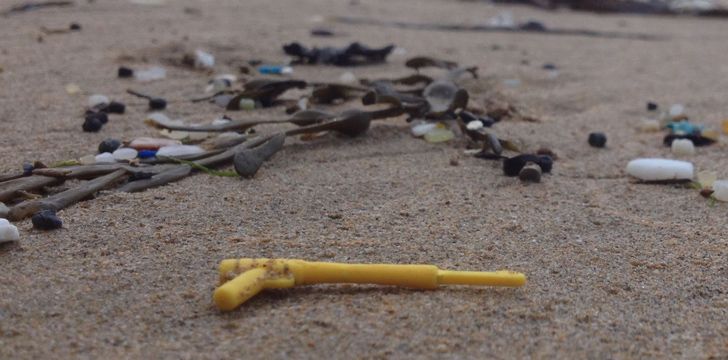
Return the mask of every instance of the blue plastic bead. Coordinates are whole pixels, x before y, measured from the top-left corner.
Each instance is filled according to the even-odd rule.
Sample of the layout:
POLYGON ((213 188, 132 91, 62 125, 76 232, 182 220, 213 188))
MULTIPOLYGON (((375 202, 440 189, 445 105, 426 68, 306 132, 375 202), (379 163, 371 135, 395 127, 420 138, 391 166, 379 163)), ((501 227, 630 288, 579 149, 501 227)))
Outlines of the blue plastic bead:
POLYGON ((156 156, 157 151, 155 150, 142 150, 138 152, 138 158, 143 159, 154 157, 156 156))
POLYGON ((667 125, 667 128, 671 130, 671 132, 676 133, 681 133, 688 134, 699 133, 703 130, 704 126, 698 125, 693 124, 688 121, 679 121, 677 122, 672 122, 667 125))

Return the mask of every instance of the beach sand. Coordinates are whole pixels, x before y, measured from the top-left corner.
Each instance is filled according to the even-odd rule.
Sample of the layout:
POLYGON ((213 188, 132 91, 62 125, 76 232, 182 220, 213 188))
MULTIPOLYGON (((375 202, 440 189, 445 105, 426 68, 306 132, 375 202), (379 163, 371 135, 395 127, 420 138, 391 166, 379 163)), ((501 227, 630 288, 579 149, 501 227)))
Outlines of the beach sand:
MULTIPOLYGON (((59 212, 65 229, 49 232, 34 230, 29 220, 20 222, 21 242, 0 249, 0 358, 573 358, 651 358, 728 359, 728 227, 726 203, 712 204, 685 186, 636 184, 623 173, 626 162, 637 157, 672 157, 660 133, 641 133, 635 128, 646 115, 645 102, 683 103, 694 121, 717 129, 728 114, 726 106, 728 23, 722 20, 672 17, 608 16, 445 0, 297 1, 171 1, 155 6, 108 0, 13 15, 0 20, 0 173, 16 172, 24 161, 42 160, 49 163, 94 153, 101 139, 155 135, 143 122, 147 103, 124 93, 130 87, 170 99, 169 117, 205 122, 223 114, 217 106, 185 101, 202 93, 209 75, 169 65, 167 79, 146 84, 116 78, 117 67, 161 64, 178 47, 206 49, 217 57, 216 73, 237 72, 237 65, 253 58, 273 63, 286 60, 280 45, 292 41, 316 45, 341 45, 357 40, 373 46, 395 43, 408 53, 392 55, 386 64, 356 68, 296 66, 294 77, 315 81, 335 80, 346 71, 368 78, 408 75, 404 62, 410 56, 427 55, 479 66, 481 78, 462 82, 477 103, 490 94, 498 94, 541 122, 503 121, 493 128, 500 136, 522 142, 529 151, 548 146, 559 155, 552 174, 533 186, 503 176, 498 163, 463 156, 460 144, 432 144, 412 137, 403 117, 376 123, 365 137, 350 139, 331 134, 312 142, 291 141, 249 181, 198 174, 177 183, 136 194, 105 193, 59 212), (343 262, 430 263, 446 269, 473 270, 510 269, 528 274, 527 286, 516 289, 444 287, 432 292, 373 286, 318 286, 263 292, 234 312, 222 313, 211 304, 219 260, 238 257, 274 257, 343 262), (417 22, 480 23, 506 9, 519 20, 537 19, 549 27, 658 35, 659 41, 514 33, 445 32, 319 22, 323 17, 341 15, 417 22), (127 103, 127 114, 113 116, 100 133, 81 132, 82 112, 90 93, 101 93, 127 103), (38 43, 39 27, 65 27, 73 21, 83 25, 80 32, 46 36, 38 43), (589 148, 586 134, 601 130, 609 136, 606 149, 589 148), (311 28, 327 26, 344 35, 331 38, 310 37, 311 28), (63 87, 71 82, 81 86, 86 95, 68 95, 63 87), (541 67, 552 62, 560 71, 555 78, 541 67), (504 84, 507 79, 520 79, 518 87, 504 84)), ((715 144, 686 159, 728 178, 726 147, 715 144)), ((284 116, 281 107, 230 116, 284 116)))

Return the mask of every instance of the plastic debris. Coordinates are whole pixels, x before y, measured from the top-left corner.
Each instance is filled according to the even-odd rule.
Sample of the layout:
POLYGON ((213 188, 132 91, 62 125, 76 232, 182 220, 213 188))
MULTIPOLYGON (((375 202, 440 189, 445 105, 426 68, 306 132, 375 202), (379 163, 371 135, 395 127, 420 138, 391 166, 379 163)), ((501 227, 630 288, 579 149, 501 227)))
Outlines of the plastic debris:
POLYGON ((309 64, 328 64, 340 66, 346 66, 381 63, 384 62, 394 48, 394 45, 390 45, 380 48, 370 48, 357 42, 352 43, 346 47, 340 48, 329 47, 317 48, 316 47, 309 49, 298 43, 294 42, 283 46, 284 52, 290 56, 296 57, 298 62, 309 64))
POLYGON ((713 194, 712 194, 715 199, 724 202, 728 202, 728 180, 717 180, 712 184, 713 194))
POLYGON ((289 74, 293 73, 293 68, 289 66, 281 65, 260 65, 257 69, 261 74, 280 75, 289 74))
POLYGON ((677 139, 672 142, 671 147, 672 153, 676 155, 680 156, 695 155, 695 147, 692 141, 688 139, 677 139))
POLYGON ((698 171, 696 178, 697 182, 701 185, 702 188, 708 188, 708 189, 712 188, 714 183, 717 179, 717 173, 713 171, 700 171, 699 173, 698 171))
POLYGON ((160 147, 156 155, 158 157, 176 157, 192 155, 200 154, 205 152, 205 150, 199 146, 193 145, 174 145, 170 146, 160 147))
POLYGON ((506 158, 503 162, 503 167, 504 175, 511 177, 518 176, 521 171, 527 164, 532 163, 538 165, 541 169, 542 173, 550 173, 553 166, 553 160, 550 156, 544 155, 522 154, 510 158, 506 158))
POLYGON ((155 157, 157 153, 157 151, 155 150, 142 150, 140 151, 139 151, 137 156, 141 159, 145 159, 155 157))
POLYGON ((691 180, 694 175, 694 171, 693 164, 689 162, 676 160, 656 158, 639 158, 629 162, 625 170, 629 175, 644 181, 661 181, 684 180, 691 180))
POLYGON ((136 158, 138 154, 137 150, 136 150, 132 148, 120 148, 113 152, 112 154, 115 160, 120 161, 126 161, 131 160, 136 158))
POLYGON ((215 59, 213 55, 200 49, 196 49, 194 53, 194 67, 202 69, 208 69, 213 68, 215 63, 215 59))
POLYGON ((449 129, 442 127, 438 126, 428 132, 424 136, 425 140, 430 143, 437 143, 446 142, 451 140, 455 138, 455 134, 449 129))
POLYGON ((670 122, 665 126, 669 129, 675 134, 691 134, 703 132, 704 126, 692 124, 688 121, 684 120, 682 121, 670 122))
POLYGON ((96 163, 112 163, 117 162, 112 154, 113 153, 105 152, 95 156, 95 159, 96 163))
POLYGON ((9 223, 9 221, 3 218, 0 218, 0 243, 12 242, 20 240, 19 232, 16 226, 9 223))
POLYGON ((423 136, 437 127, 437 123, 433 123, 421 121, 417 121, 419 122, 413 122, 411 125, 411 132, 413 136, 417 137, 421 137, 423 136))
POLYGON ((88 97, 88 107, 93 109, 94 108, 99 108, 104 107, 110 103, 110 100, 107 96, 99 94, 95 94, 88 97))
POLYGON ((484 125, 482 121, 478 120, 472 120, 466 124, 466 128, 469 130, 473 131, 478 130, 484 128, 484 125))
POLYGON ((541 180, 541 175, 542 171, 539 165, 532 163, 527 163, 520 171, 518 175, 519 179, 523 182, 530 183, 530 182, 535 183, 539 183, 541 180))
POLYGON ((325 283, 364 283, 401 286, 420 289, 435 289, 442 285, 498 286, 519 287, 527 283, 525 274, 504 270, 493 272, 465 272, 442 270, 433 265, 371 264, 353 264, 312 262, 290 259, 228 259, 221 262, 219 267, 220 285, 214 292, 213 297, 216 305, 222 310, 231 311, 264 289, 269 288, 288 288, 297 285, 325 283))
POLYGON ((142 70, 138 70, 134 72, 134 77, 137 81, 144 82, 148 82, 152 81, 159 80, 166 78, 166 71, 163 67, 155 66, 156 67, 151 67, 147 69, 142 70))
POLYGON ((607 138, 605 134, 600 132, 592 132, 594 133, 590 133, 588 138, 588 142, 592 147, 601 148, 605 147, 607 140, 607 138))

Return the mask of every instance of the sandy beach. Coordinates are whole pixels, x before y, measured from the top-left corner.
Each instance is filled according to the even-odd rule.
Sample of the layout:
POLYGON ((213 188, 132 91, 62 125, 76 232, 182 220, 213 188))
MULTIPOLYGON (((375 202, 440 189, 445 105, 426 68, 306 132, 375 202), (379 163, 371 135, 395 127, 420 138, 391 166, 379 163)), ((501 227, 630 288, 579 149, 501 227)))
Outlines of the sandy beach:
MULTIPOLYGON (((238 65, 254 58, 273 64, 287 59, 280 46, 292 41, 321 46, 360 41, 375 47, 392 43, 406 50, 391 55, 385 64, 361 67, 295 66, 293 77, 313 81, 335 80, 348 70, 361 79, 409 75, 403 64, 410 56, 427 55, 479 67, 481 77, 462 81, 476 103, 497 94, 540 122, 504 121, 494 126, 500 136, 517 140, 530 151, 546 146, 559 154, 552 173, 539 184, 524 185, 516 178, 504 177, 499 163, 463 155, 462 143, 431 144, 411 136, 405 117, 377 122, 365 137, 352 139, 330 134, 311 142, 291 141, 249 181, 198 174, 176 183, 135 194, 107 192, 58 212, 65 228, 50 232, 34 230, 29 220, 19 222, 21 241, 0 248, 0 358, 260 358, 635 359, 639 358, 728 359, 728 203, 711 203, 683 185, 646 185, 633 182, 623 171, 628 161, 638 157, 674 157, 662 143, 662 134, 637 131, 648 100, 666 107, 683 103, 693 121, 719 130, 728 113, 725 96, 728 83, 728 24, 725 20, 659 16, 601 15, 449 0, 168 1, 158 6, 108 0, 0 17, 0 174, 16 172, 24 161, 56 162, 93 153, 106 137, 129 139, 157 134, 143 123, 147 102, 124 93, 130 87, 168 98, 169 117, 207 122, 225 113, 216 105, 186 101, 202 93, 209 74, 168 65, 164 60, 183 49, 205 49, 216 56, 215 73, 238 73, 238 65), (518 289, 446 287, 431 292, 377 286, 329 285, 263 292, 235 311, 222 313, 212 304, 219 260, 240 257, 264 257, 364 263, 430 263, 446 269, 473 270, 509 269, 526 273, 528 284, 518 289), (519 21, 538 20, 548 27, 657 36, 652 40, 529 33, 445 32, 327 22, 331 16, 352 16, 395 21, 477 24, 507 10, 519 21), (80 131, 87 94, 102 93, 127 103, 127 113, 115 115, 98 134, 80 131), (157 64, 167 67, 167 79, 144 84, 115 77, 120 64, 140 68, 157 64), (81 24, 82 31, 39 37, 41 27, 67 27, 72 21, 81 24), (587 134, 595 130, 608 134, 607 148, 598 150, 587 145, 587 134), (310 30, 317 27, 331 28, 341 35, 329 38, 311 37, 310 30), (70 96, 64 86, 77 83, 84 93, 70 96), (556 77, 541 67, 548 62, 559 68, 556 77)), ((727 147, 716 143, 682 159, 728 178, 727 147)), ((283 107, 228 114, 236 118, 285 115, 283 107)))

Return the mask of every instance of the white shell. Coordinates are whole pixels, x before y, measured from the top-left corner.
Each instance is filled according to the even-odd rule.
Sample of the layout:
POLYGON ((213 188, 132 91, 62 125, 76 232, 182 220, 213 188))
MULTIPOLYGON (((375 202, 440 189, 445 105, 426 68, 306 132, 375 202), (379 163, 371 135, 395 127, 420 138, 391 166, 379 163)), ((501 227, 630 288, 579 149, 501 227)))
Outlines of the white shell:
POLYGON ((688 180, 693 178, 694 167, 692 163, 683 161, 655 158, 641 158, 630 161, 626 168, 626 172, 632 176, 645 181, 681 180, 688 180))
POLYGON ((18 241, 20 239, 19 232, 16 226, 12 225, 5 219, 0 219, 0 243, 10 242, 14 241, 18 241))
POLYGON ((122 161, 127 160, 131 160, 137 157, 138 153, 135 149, 129 148, 120 148, 113 152, 113 156, 115 160, 122 161))
POLYGON ((193 145, 177 145, 173 146, 166 146, 159 149, 156 155, 158 157, 177 157, 182 156, 199 154, 204 152, 205 150, 199 146, 193 145))
POLYGON ((107 152, 105 152, 95 156, 95 162, 98 163, 115 163, 116 161, 114 157, 111 153, 107 152))
POLYGON ((99 94, 95 94, 88 97, 88 106, 91 108, 96 108, 94 107, 105 105, 110 103, 110 101, 108 97, 104 95, 99 94))
POLYGON ((692 141, 688 139, 674 139, 671 146, 672 153, 679 156, 690 155, 695 155, 695 147, 692 141))
POLYGON ((714 191, 712 195, 719 201, 728 202, 728 181, 726 180, 718 180, 713 183, 712 187, 714 191))

